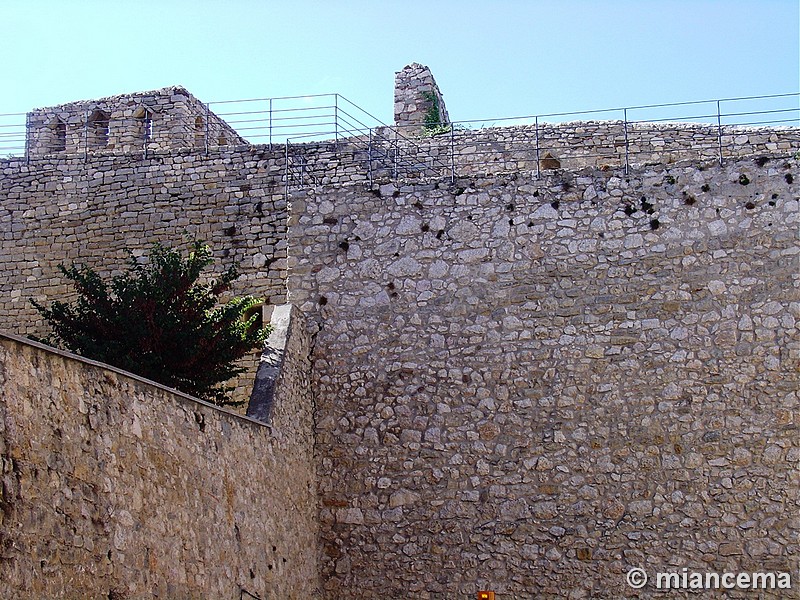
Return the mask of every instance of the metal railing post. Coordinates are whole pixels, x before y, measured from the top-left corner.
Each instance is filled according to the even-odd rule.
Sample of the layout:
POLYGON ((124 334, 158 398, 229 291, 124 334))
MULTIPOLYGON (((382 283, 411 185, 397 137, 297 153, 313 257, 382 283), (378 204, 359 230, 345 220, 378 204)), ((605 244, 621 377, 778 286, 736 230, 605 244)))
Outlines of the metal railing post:
POLYGON ((537 179, 540 178, 540 145, 539 138, 538 115, 535 118, 535 132, 536 154, 536 175, 537 179))
POLYGON ((25 126, 26 130, 25 137, 25 156, 26 164, 30 164, 30 141, 31 136, 30 119, 30 114, 26 112, 26 122, 25 126))
POLYGON ((289 190, 289 179, 290 175, 289 164, 289 140, 287 139, 285 143, 285 198, 288 202, 289 190))
POLYGON ((269 148, 271 152, 272 146, 273 122, 273 100, 271 97, 269 100, 269 148))
POLYGON ((451 183, 453 183, 455 179, 455 166, 454 143, 454 131, 455 127, 451 122, 450 127, 450 145, 451 167, 451 183))
POLYGON ((85 117, 84 126, 84 160, 88 160, 88 136, 89 118, 90 114, 87 110, 85 117))
POLYGON ((338 123, 339 119, 338 114, 338 94, 334 94, 334 114, 335 136, 335 143, 338 150, 338 142, 339 138, 338 133, 338 123))
POLYGON ((718 134, 719 165, 722 166, 723 164, 723 155, 722 138, 721 119, 720 100, 716 100, 717 108, 718 134))
POLYGON ((373 182, 372 157, 372 127, 369 130, 368 155, 368 177, 370 188, 372 188, 373 182))
POLYGON ((209 133, 210 129, 209 124, 209 118, 210 112, 209 103, 206 103, 205 106, 206 113, 205 124, 205 136, 204 134, 205 142, 205 154, 208 155, 209 153, 209 133))
POLYGON ((627 108, 623 108, 624 116, 624 129, 625 151, 625 164, 624 171, 626 175, 629 173, 629 150, 628 127, 627 112, 627 108))

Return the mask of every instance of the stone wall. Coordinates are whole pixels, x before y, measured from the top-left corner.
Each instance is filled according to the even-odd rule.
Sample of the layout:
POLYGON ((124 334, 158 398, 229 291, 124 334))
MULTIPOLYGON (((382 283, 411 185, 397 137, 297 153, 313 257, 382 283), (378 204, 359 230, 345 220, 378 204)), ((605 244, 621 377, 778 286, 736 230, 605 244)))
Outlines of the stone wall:
MULTIPOLYGON (((196 238, 212 245, 217 273, 237 264, 242 275, 233 285, 232 294, 249 294, 264 298, 268 304, 282 304, 285 298, 286 252, 286 208, 279 161, 285 162, 281 153, 255 149, 249 152, 212 152, 208 155, 187 150, 149 156, 91 156, 87 161, 80 158, 41 160, 28 164, 19 159, 0 163, 0 270, 0 327, 19 334, 44 333, 42 320, 28 301, 31 297, 43 303, 75 296, 56 267, 76 261, 96 268, 102 275, 110 275, 127 260, 126 247, 141 256, 157 242, 174 247, 196 238)), ((252 371, 240 381, 236 399, 248 398, 259 353, 247 359, 252 371)))
POLYGON ((635 565, 653 571, 791 571, 793 589, 763 592, 763 597, 798 597, 800 440, 798 433, 800 345, 798 159, 775 157, 726 163, 724 167, 692 162, 634 169, 627 175, 617 168, 546 172, 541 179, 523 173, 364 190, 360 185, 322 188, 290 198, 289 299, 303 309, 317 330, 313 359, 316 400, 325 597, 468 599, 481 589, 495 590, 500 598, 616 598, 640 596, 625 585, 625 572, 635 565))
POLYGON ((394 124, 406 134, 418 136, 425 125, 432 126, 443 126, 449 124, 450 120, 444 101, 443 96, 429 68, 417 63, 411 63, 395 74, 394 103, 394 124))
MULTIPOLYGON (((800 128, 723 126, 683 123, 635 123, 626 125, 621 121, 578 121, 566 123, 494 127, 482 129, 458 129, 431 138, 399 140, 401 164, 423 166, 441 175, 449 175, 453 170, 457 176, 481 175, 518 172, 537 172, 562 169, 569 170, 587 167, 613 168, 626 165, 637 166, 657 164, 667 165, 686 160, 719 161, 721 143, 723 160, 758 155, 787 155, 800 150, 800 128)), ((398 133, 407 135, 411 128, 397 128, 398 133)))
POLYGON ((50 155, 63 156, 101 152, 108 153, 150 152, 181 148, 200 148, 247 144, 231 127, 182 87, 175 86, 158 90, 69 103, 57 106, 36 109, 28 113, 26 124, 28 154, 33 159, 50 155))
MULTIPOLYGON (((128 374, 20 339, 2 335, 0 341, 0 454, 2 458, 2 499, 0 503, 0 597, 21 599, 64 598, 282 598, 301 600, 319 597, 318 565, 314 549, 317 536, 316 486, 313 459, 312 407, 307 374, 294 372, 294 384, 283 389, 276 401, 274 428, 231 414, 128 374)), ((287 346, 295 366, 307 362, 308 340, 301 335, 287 346)))

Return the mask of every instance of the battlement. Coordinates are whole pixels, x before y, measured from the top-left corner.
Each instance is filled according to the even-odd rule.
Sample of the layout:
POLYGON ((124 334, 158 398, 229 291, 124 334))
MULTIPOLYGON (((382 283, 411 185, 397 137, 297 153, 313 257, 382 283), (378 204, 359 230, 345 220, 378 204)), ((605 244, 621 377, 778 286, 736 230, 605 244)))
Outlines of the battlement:
POLYGON ((151 91, 120 95, 93 100, 71 102, 57 106, 36 109, 27 114, 27 152, 33 157, 68 155, 111 151, 125 153, 135 153, 183 148, 206 149, 209 144, 215 146, 241 145, 248 143, 226 123, 214 114, 201 102, 182 87, 177 86, 151 91))

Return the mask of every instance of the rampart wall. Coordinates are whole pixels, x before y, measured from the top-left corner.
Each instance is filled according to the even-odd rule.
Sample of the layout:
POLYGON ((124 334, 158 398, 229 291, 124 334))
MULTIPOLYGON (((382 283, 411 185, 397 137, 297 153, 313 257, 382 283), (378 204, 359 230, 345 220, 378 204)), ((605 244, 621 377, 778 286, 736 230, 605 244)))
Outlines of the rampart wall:
POLYGON ((317 327, 314 357, 325 597, 467 599, 481 589, 495 590, 500 598, 620 598, 638 595, 624 584, 627 569, 751 572, 769 570, 792 573, 793 589, 759 592, 765 597, 797 597, 796 566, 800 551, 800 438, 798 431, 800 345, 798 159, 777 158, 728 162, 723 168, 695 161, 633 169, 628 175, 616 168, 549 173, 540 179, 525 173, 365 189, 359 185, 328 187, 290 197, 289 296, 317 327))
MULTIPOLYGON (((171 246, 197 238, 212 245, 218 273, 236 264, 242 275, 234 284, 232 294, 252 294, 274 305, 285 301, 286 251, 286 222, 285 191, 280 182, 279 154, 260 151, 199 153, 189 149, 145 157, 140 155, 76 157, 33 161, 27 165, 24 160, 3 161, 0 167, 0 225, 3 234, 0 243, 0 328, 20 334, 44 333, 42 320, 29 301, 30 297, 44 303, 71 298, 74 293, 58 270, 58 264, 85 263, 107 276, 127 261, 126 248, 141 256, 156 242, 171 246)), ((252 371, 240 381, 235 398, 245 400, 249 395, 258 353, 247 359, 252 371)))
POLYGON ((319 574, 315 550, 318 530, 313 448, 312 407, 307 367, 310 344, 301 323, 285 345, 286 360, 293 368, 276 394, 271 427, 213 407, 173 391, 107 367, 16 338, 0 336, 0 454, 2 465, 2 497, 0 501, 0 597, 21 599, 64 598, 283 598, 305 600, 319 597, 319 574))

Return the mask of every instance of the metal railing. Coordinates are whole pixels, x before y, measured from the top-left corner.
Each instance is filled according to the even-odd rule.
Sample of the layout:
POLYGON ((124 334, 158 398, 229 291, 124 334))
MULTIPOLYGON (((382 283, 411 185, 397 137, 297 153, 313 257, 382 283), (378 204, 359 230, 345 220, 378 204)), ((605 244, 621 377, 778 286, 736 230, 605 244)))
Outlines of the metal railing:
POLYGON ((95 152, 156 152, 191 146, 207 153, 244 143, 256 144, 273 152, 273 160, 279 162, 287 192, 295 187, 360 180, 373 184, 374 180, 442 177, 516 171, 532 171, 539 175, 545 170, 589 166, 624 168, 647 162, 667 162, 689 158, 717 160, 761 152, 774 153, 800 148, 800 93, 757 96, 462 121, 438 125, 405 127, 387 124, 340 94, 331 94, 221 101, 203 105, 204 114, 187 117, 154 114, 144 123, 141 119, 113 120, 101 135, 92 132, 88 113, 82 123, 70 123, 69 144, 50 140, 51 147, 42 147, 42 131, 33 134, 24 114, 0 114, 0 156, 23 155, 30 159, 79 153, 86 157, 95 152), (114 137, 114 143, 103 144, 103 135, 114 137))

